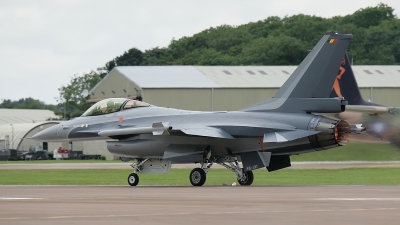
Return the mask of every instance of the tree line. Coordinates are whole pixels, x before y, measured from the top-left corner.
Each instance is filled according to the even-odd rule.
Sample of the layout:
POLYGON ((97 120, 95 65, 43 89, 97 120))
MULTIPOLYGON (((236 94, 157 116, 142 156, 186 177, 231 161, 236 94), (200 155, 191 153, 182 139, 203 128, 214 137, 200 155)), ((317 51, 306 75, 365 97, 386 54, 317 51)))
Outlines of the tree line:
POLYGON ((363 8, 350 15, 327 18, 301 14, 281 18, 276 16, 269 17, 264 20, 237 26, 224 25, 208 29, 189 37, 183 37, 178 40, 173 39, 167 47, 156 47, 143 52, 136 48, 132 48, 106 63, 105 68, 109 72, 116 66, 181 65, 298 65, 326 31, 335 31, 353 34, 354 37, 350 44, 348 52, 355 65, 400 65, 400 21, 394 14, 394 9, 386 4, 381 3, 374 7, 363 8))

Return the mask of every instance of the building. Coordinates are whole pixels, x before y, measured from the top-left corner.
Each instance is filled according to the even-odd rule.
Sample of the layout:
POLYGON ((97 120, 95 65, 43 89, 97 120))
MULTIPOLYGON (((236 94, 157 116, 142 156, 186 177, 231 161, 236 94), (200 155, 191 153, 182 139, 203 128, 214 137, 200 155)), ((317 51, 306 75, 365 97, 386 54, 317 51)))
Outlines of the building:
POLYGON ((57 146, 62 144, 60 143, 52 143, 48 144, 29 139, 28 138, 40 131, 44 129, 59 123, 56 121, 49 121, 58 117, 50 110, 28 109, 0 109, 0 147, 1 149, 5 148, 16 149, 20 151, 28 151, 30 147, 41 147, 47 149, 51 149, 57 146))
POLYGON ((8 124, 29 123, 41 122, 46 121, 57 118, 53 111, 49 110, 31 109, 8 109, 0 108, 0 125, 8 124))
POLYGON ((53 121, 48 122, 23 123, 7 124, 0 125, 0 140, 4 140, 3 144, 1 144, 5 146, 0 146, 1 149, 15 149, 19 151, 28 151, 30 147, 40 147, 46 150, 52 150, 62 146, 62 143, 52 143, 54 142, 48 143, 46 142, 44 143, 30 139, 28 138, 44 129, 53 126, 59 122, 53 121))
MULTIPOLYGON (((115 68, 99 83, 90 91, 89 102, 96 102, 103 99, 113 97, 124 97, 141 100, 159 106, 192 110, 220 111, 233 110, 238 110, 272 97, 298 66, 122 66, 115 68)), ((400 66, 351 66, 355 75, 364 99, 390 106, 400 106, 400 102, 397 96, 400 96, 400 66)))
POLYGON ((75 151, 83 151, 83 154, 90 155, 98 154, 106 157, 106 159, 114 159, 114 156, 107 150, 105 141, 87 142, 74 142, 71 147, 68 142, 41 142, 29 138, 40 131, 55 125, 61 121, 51 121, 50 119, 58 118, 52 111, 48 110, 26 109, 0 109, 0 149, 15 149, 19 151, 28 151, 30 147, 40 147, 45 150, 52 151, 60 147, 74 150, 75 151))

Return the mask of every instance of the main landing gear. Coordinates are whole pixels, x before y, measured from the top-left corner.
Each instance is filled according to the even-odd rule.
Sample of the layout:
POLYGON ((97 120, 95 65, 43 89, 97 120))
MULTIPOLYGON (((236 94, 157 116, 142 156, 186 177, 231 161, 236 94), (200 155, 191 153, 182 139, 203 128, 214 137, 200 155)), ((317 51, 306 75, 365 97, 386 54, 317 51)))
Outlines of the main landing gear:
POLYGON ((194 168, 191 172, 189 177, 190 183, 194 186, 201 186, 205 183, 206 179, 206 175, 208 171, 214 163, 215 163, 219 164, 232 171, 236 173, 236 176, 239 184, 243 186, 248 186, 252 184, 254 180, 254 176, 252 171, 246 171, 245 173, 244 169, 240 168, 238 161, 236 157, 223 157, 225 158, 211 157, 213 158, 207 160, 203 163, 201 168, 194 168))

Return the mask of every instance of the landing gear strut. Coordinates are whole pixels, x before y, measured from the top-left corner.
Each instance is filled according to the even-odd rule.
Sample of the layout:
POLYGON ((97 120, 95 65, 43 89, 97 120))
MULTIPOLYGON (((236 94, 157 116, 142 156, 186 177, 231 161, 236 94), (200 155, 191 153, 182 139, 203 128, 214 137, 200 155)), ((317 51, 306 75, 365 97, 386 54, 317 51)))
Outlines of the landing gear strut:
POLYGON ((236 157, 225 157, 220 164, 221 165, 230 170, 236 173, 236 176, 239 184, 243 186, 248 186, 252 184, 254 180, 254 176, 252 171, 246 171, 246 172, 241 168, 240 167, 238 161, 236 157))
POLYGON ((139 176, 137 174, 141 172, 143 163, 150 159, 137 159, 137 161, 130 166, 134 169, 134 173, 131 173, 128 177, 128 184, 131 186, 137 186, 139 182, 139 176))

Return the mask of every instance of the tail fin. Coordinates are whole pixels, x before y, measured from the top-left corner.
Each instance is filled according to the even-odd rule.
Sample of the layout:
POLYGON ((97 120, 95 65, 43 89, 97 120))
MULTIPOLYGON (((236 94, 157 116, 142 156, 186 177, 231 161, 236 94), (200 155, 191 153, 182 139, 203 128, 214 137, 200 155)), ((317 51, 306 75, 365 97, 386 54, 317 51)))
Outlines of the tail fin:
POLYGON ((344 102, 340 99, 329 99, 330 92, 336 78, 338 68, 347 49, 349 42, 352 38, 352 35, 346 34, 339 34, 335 32, 327 32, 321 39, 288 79, 278 91, 272 99, 258 103, 258 104, 242 109, 245 111, 272 111, 295 112, 338 112, 344 110, 344 102))
POLYGON ((338 97, 343 98, 347 101, 349 105, 365 105, 382 106, 375 103, 365 101, 362 97, 356 80, 355 76, 351 67, 350 61, 347 52, 344 57, 340 66, 339 71, 335 79, 336 79, 330 93, 330 98, 334 98, 338 97))

